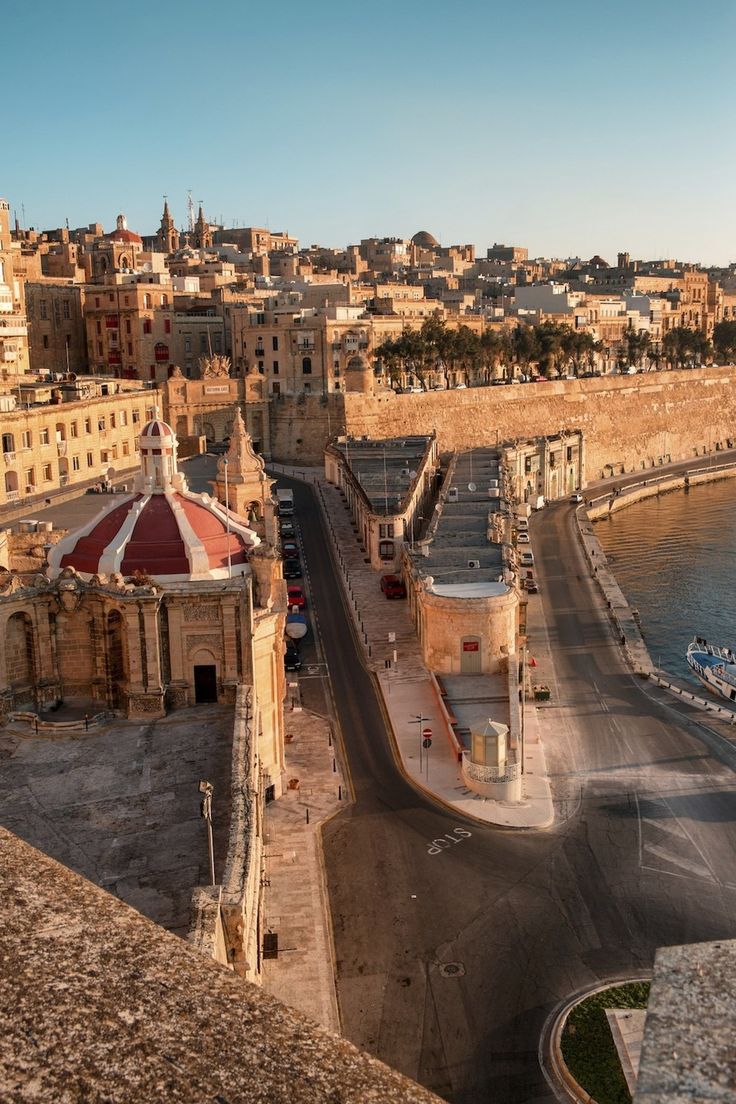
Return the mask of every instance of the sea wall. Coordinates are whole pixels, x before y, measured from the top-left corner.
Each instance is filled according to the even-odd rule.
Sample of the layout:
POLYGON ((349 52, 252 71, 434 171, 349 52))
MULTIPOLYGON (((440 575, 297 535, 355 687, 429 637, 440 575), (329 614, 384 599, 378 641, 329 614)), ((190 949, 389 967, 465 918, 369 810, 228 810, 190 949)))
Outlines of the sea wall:
POLYGON ((561 430, 580 429, 585 434, 586 482, 615 474, 658 466, 664 456, 676 461, 703 454, 736 437, 736 369, 728 366, 702 369, 550 382, 402 395, 389 391, 368 395, 350 393, 335 395, 282 398, 272 404, 272 454, 278 460, 313 464, 322 462, 321 451, 329 430, 376 438, 406 434, 424 434, 436 431, 441 452, 490 445, 519 438, 555 434, 561 430))
POLYGON ((611 491, 592 500, 587 507, 587 515, 591 521, 598 520, 642 500, 685 488, 730 478, 736 477, 736 463, 730 466, 719 468, 707 468, 677 475, 649 479, 644 482, 611 491))

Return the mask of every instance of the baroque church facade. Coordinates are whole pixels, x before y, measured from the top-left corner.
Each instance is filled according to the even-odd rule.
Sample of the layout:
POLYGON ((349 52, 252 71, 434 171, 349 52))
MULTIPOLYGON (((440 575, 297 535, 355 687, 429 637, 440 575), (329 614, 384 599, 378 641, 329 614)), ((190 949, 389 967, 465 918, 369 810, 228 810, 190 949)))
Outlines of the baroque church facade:
POLYGON ((238 685, 251 685, 256 706, 260 759, 275 797, 281 792, 283 768, 284 630, 286 614, 286 588, 276 547, 276 527, 272 485, 237 412, 228 453, 220 461, 213 495, 192 493, 177 465, 177 440, 172 428, 156 416, 144 426, 140 436, 140 469, 132 495, 116 495, 88 524, 68 534, 49 551, 47 572, 34 577, 0 572, 0 720, 15 711, 47 712, 63 702, 93 712, 108 710, 129 718, 152 718, 195 703, 234 702, 238 685))

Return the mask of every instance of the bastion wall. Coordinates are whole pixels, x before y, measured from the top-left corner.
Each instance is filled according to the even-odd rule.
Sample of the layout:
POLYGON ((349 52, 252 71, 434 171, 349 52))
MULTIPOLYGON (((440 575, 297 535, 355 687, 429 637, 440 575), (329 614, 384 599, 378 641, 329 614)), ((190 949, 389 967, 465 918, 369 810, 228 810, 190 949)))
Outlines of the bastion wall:
POLYGON ((402 395, 387 390, 373 395, 351 394, 281 398, 271 409, 271 447, 274 460, 321 465, 323 444, 331 432, 376 438, 410 434, 437 433, 440 451, 495 445, 499 441, 553 434, 578 428, 585 434, 586 482, 614 474, 658 465, 661 457, 684 459, 714 448, 736 434, 736 369, 730 366, 703 369, 551 382, 402 395))

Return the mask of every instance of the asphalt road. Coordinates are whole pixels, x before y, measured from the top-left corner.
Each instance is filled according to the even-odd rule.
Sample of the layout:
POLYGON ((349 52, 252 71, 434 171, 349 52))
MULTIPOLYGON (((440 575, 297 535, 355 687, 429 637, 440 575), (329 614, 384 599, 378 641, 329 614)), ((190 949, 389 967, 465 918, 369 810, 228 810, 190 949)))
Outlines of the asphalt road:
POLYGON ((597 609, 574 536, 572 510, 565 504, 549 507, 532 519, 531 532, 556 668, 553 704, 547 714, 556 727, 545 743, 561 822, 546 832, 505 832, 462 819, 413 790, 396 768, 374 682, 360 660, 318 509, 308 488, 293 483, 310 583, 355 799, 323 832, 337 961, 339 998, 344 1034, 354 1042, 457 1104, 539 1102, 554 1099, 538 1064, 539 1037, 547 1016, 560 1000, 600 979, 647 973, 658 945, 736 937, 736 790, 733 773, 698 735, 697 724, 679 715, 625 670, 605 619, 597 609), (452 841, 448 849, 429 848, 439 836, 452 841))

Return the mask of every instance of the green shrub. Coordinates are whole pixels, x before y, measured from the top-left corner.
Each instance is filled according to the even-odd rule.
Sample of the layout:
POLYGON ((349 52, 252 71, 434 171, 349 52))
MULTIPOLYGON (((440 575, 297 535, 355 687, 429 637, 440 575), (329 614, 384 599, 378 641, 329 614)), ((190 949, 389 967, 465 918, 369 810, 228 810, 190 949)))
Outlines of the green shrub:
POLYGON ((570 1012, 561 1040, 562 1054, 569 1071, 585 1091, 589 1093, 598 1104, 631 1104, 631 1099, 605 1013, 606 1009, 617 1008, 646 1009, 650 987, 650 982, 634 982, 609 988, 586 998, 570 1012))

